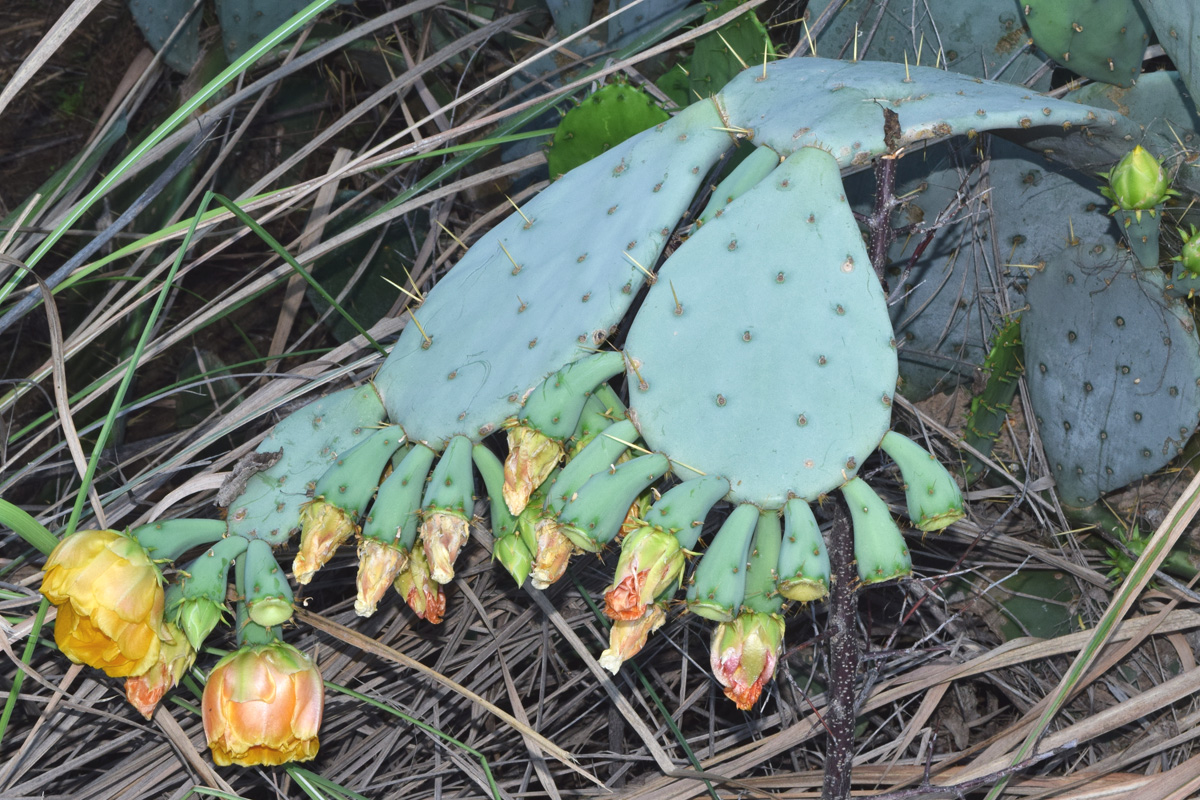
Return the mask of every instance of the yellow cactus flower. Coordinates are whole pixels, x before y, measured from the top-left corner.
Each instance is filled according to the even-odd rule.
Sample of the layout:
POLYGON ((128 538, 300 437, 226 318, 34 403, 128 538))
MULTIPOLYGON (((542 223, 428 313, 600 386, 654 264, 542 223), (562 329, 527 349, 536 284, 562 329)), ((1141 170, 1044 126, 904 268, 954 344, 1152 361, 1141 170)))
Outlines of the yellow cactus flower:
POLYGON ((303 505, 300 512, 301 538, 300 548, 294 560, 293 571, 296 581, 301 584, 309 583, 312 577, 333 555, 337 548, 349 538, 356 530, 355 522, 344 510, 318 497, 303 505))
POLYGON ((311 659, 295 648, 281 641, 265 645, 243 647, 220 660, 210 674, 202 699, 203 726, 214 762, 221 767, 236 764, 242 766, 273 765, 314 759, 319 747, 318 733, 322 716, 324 693, 321 675, 311 659))
POLYGON ((162 641, 158 659, 143 675, 126 677, 126 698, 147 720, 151 719, 158 704, 167 691, 176 686, 184 673, 195 661, 196 653, 184 632, 173 623, 164 623, 164 633, 169 637, 162 641))
POLYGON ((504 464, 504 481, 502 493, 511 514, 518 515, 525 509, 531 495, 546 479, 562 458, 564 451, 562 443, 528 427, 518 425, 509 429, 507 433, 509 452, 504 464))
POLYGON ((357 591, 355 605, 355 614, 365 617, 373 615, 386 590, 395 582, 397 576, 407 565, 409 557, 405 550, 368 538, 361 538, 358 548, 359 566, 356 582, 357 591))
POLYGON ((454 577, 454 563, 462 547, 469 539, 469 520, 452 512, 439 509, 432 512, 420 524, 420 538, 429 568, 430 577, 439 584, 449 583, 454 577))
POLYGON ((159 658, 165 597, 160 573, 143 547, 132 537, 110 530, 77 531, 58 544, 48 558, 40 591, 58 610, 55 626, 55 643, 71 661, 101 669, 112 678, 144 674, 159 658))
POLYGON ((613 620, 632 620, 641 617, 660 594, 678 589, 685 564, 684 554, 675 535, 644 525, 624 539, 612 584, 605 593, 605 614, 613 620))
POLYGON ((599 659, 600 665, 616 675, 623 663, 638 653, 644 646, 650 634, 662 626, 666 618, 665 604, 657 604, 648 607, 642 616, 635 619, 615 621, 610 630, 610 640, 609 647, 603 651, 599 659))
POLYGON ((781 650, 785 624, 779 615, 759 612, 743 612, 731 622, 720 623, 713 632, 710 653, 710 665, 714 675, 724 688, 724 694, 742 710, 749 710, 760 696, 763 686, 773 678, 781 650))

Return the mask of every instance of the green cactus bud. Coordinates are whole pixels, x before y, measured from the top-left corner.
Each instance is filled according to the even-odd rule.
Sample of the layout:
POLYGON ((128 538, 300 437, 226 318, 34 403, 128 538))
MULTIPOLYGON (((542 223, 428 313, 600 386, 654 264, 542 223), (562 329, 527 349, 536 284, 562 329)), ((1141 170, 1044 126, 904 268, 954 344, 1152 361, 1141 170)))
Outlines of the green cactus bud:
POLYGON ((493 558, 500 562, 518 584, 522 585, 530 573, 533 565, 533 557, 520 536, 512 535, 496 539, 493 548, 493 558))
POLYGON ((250 620, 264 628, 272 628, 289 620, 293 615, 293 594, 285 574, 276 561, 271 547, 265 540, 255 539, 250 541, 243 559, 245 570, 238 570, 241 583, 238 587, 240 595, 245 598, 245 604, 250 620))
POLYGON ((732 621, 737 615, 745 598, 747 566, 752 537, 759 518, 759 510, 751 504, 743 504, 736 507, 723 524, 698 563, 687 593, 687 605, 693 613, 718 622, 732 621))
POLYGON ((954 479, 935 457, 907 438, 890 430, 883 438, 881 447, 899 466, 904 483, 909 516, 914 525, 922 531, 937 531, 964 517, 962 494, 954 479))
POLYGON ((1113 169, 1106 173, 1098 173, 1109 180, 1109 186, 1101 188, 1101 193, 1115 203, 1109 213, 1124 210, 1140 211, 1154 208, 1174 192, 1170 188, 1170 182, 1162 163, 1139 144, 1121 159, 1113 169))
POLYGON ((249 542, 243 536, 232 535, 217 542, 203 554, 182 568, 180 583, 180 599, 173 604, 168 597, 167 618, 173 619, 184 632, 194 649, 198 649, 223 616, 230 563, 247 549, 249 542))
POLYGON ((1180 263, 1182 269, 1192 276, 1200 276, 1200 236, 1195 225, 1190 225, 1190 233, 1185 233, 1182 229, 1178 229, 1183 244, 1179 254, 1171 259, 1180 263))
POLYGON ((778 561, 779 590, 782 597, 799 602, 810 602, 821 599, 828 595, 830 582, 830 562, 818 524, 807 502, 797 497, 788 501, 784 508, 785 530, 778 561))

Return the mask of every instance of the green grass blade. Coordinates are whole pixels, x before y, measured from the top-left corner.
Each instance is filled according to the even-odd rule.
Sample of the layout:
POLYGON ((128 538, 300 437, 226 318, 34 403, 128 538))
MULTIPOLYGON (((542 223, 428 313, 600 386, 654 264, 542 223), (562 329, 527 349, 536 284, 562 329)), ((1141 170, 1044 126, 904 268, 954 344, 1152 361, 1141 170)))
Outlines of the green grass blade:
POLYGON ((0 524, 11 529, 29 544, 47 556, 60 541, 50 531, 40 524, 37 520, 22 509, 0 498, 0 524))

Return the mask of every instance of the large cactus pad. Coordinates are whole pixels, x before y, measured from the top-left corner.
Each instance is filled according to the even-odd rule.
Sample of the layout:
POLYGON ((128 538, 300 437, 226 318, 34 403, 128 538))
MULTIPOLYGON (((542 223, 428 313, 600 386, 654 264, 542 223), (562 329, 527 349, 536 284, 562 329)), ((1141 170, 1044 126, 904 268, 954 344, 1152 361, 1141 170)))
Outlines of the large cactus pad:
POLYGON ((779 509, 791 495, 811 500, 847 481, 887 431, 897 372, 896 355, 884 296, 843 193, 836 161, 821 149, 803 148, 689 239, 664 267, 632 327, 625 347, 630 364, 631 414, 650 448, 668 454, 681 478, 693 477, 696 470, 729 478, 734 499, 779 509))

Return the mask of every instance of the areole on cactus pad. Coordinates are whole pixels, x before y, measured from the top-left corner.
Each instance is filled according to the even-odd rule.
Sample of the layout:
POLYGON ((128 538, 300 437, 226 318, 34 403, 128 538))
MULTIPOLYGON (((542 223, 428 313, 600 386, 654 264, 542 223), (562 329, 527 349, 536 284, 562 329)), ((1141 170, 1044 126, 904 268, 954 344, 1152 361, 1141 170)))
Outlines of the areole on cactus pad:
MULTIPOLYGON (((324 397, 282 421, 261 445, 246 490, 229 503, 228 530, 167 610, 197 648, 219 615, 221 582, 235 557, 240 619, 274 631, 290 598, 270 550, 303 528, 295 577, 308 582, 344 541, 359 538, 358 613, 370 615, 392 582, 420 617, 440 620, 455 558, 467 540, 478 470, 489 499, 496 556, 517 580, 543 587, 562 575, 573 552, 602 550, 625 531, 618 573, 605 596, 615 624, 601 664, 615 672, 662 622, 711 510, 723 500, 734 507, 701 555, 686 594, 691 611, 720 623, 711 659, 729 696, 746 707, 770 679, 782 641, 782 600, 813 601, 828 593, 831 567, 810 503, 839 490, 852 509, 860 580, 871 584, 908 574, 912 565, 903 536, 883 501, 856 473, 876 449, 882 448, 901 470, 911 522, 922 530, 939 530, 964 513, 956 483, 929 453, 889 430, 898 360, 886 300, 844 193, 840 174, 880 158, 894 159, 924 140, 1001 128, 1119 126, 1116 114, 1031 94, 1019 88, 929 69, 806 58, 746 70, 720 92, 568 173, 479 239, 426 297, 371 384, 324 397), (691 230, 677 230, 722 155, 741 136, 760 147, 731 174, 691 230), (512 448, 504 465, 484 441, 504 430, 512 448), (663 262, 664 249, 677 232, 687 239, 663 262), (623 322, 628 328, 620 351, 608 344, 623 322), (629 313, 644 284, 651 284, 634 316, 629 313)), ((221 534, 206 529, 198 542, 215 543, 221 534)))

